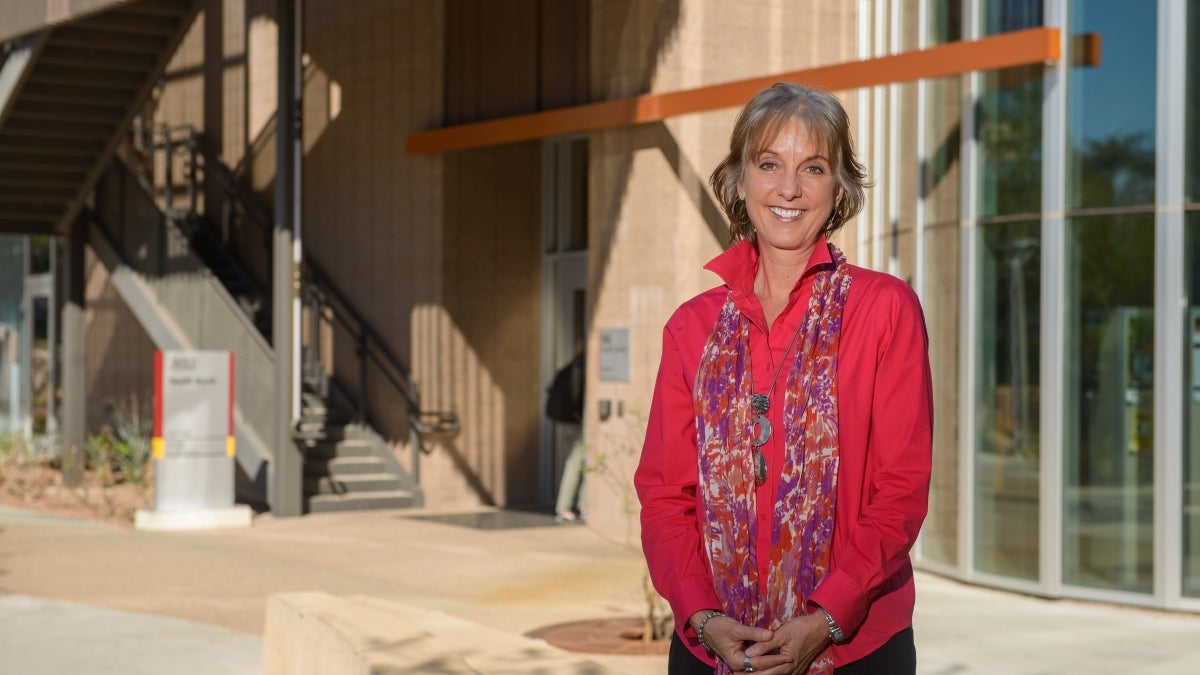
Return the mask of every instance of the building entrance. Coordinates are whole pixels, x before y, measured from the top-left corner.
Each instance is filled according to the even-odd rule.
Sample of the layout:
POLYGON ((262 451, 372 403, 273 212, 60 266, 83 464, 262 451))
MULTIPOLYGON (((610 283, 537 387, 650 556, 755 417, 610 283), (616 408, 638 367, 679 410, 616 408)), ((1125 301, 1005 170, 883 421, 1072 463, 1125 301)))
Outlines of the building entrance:
MULTIPOLYGON (((543 300, 541 376, 544 409, 545 388, 558 370, 571 361, 575 354, 586 350, 588 323, 587 138, 566 138, 546 140, 543 154, 543 237, 542 294, 543 300)), ((548 504, 556 499, 560 478, 570 450, 583 429, 582 425, 555 423, 543 415, 541 427, 541 453, 539 491, 541 502, 548 504)))

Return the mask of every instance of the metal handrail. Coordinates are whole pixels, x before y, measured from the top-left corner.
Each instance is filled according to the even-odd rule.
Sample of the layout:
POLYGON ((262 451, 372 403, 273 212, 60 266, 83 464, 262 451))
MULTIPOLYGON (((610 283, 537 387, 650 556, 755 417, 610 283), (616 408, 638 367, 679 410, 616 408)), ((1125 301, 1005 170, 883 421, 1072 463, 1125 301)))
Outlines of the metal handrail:
POLYGON ((366 395, 367 361, 373 362, 385 379, 404 398, 410 423, 421 436, 436 434, 454 435, 460 431, 461 425, 457 412, 449 411, 425 410, 421 407, 415 382, 402 363, 323 272, 310 260, 303 266, 302 289, 305 301, 310 304, 310 318, 313 323, 310 335, 315 344, 305 357, 315 361, 319 352, 319 322, 325 314, 321 308, 329 308, 333 319, 347 331, 355 341, 359 365, 358 376, 359 384, 355 403, 359 417, 366 418, 366 395))
MULTIPOLYGON (((424 452, 429 452, 422 439, 426 435, 456 435, 461 429, 460 417, 454 411, 424 410, 421 406, 416 385, 408 370, 377 333, 316 264, 305 257, 301 264, 301 292, 303 301, 309 304, 313 329, 310 335, 311 347, 303 351, 305 372, 319 372, 322 381, 328 381, 329 377, 319 359, 320 332, 318 323, 326 314, 323 308, 328 308, 332 318, 346 330, 355 341, 358 361, 358 387, 353 397, 359 421, 368 422, 366 399, 368 364, 373 363, 376 369, 405 402, 407 419, 417 435, 415 444, 424 452)), ((254 193, 247 192, 234 173, 209 146, 201 132, 189 124, 161 128, 160 137, 168 152, 168 204, 173 197, 170 154, 180 143, 193 154, 186 164, 188 207, 194 215, 196 208, 196 152, 204 158, 204 167, 218 177, 227 204, 241 207, 251 223, 257 226, 269 242, 274 227, 273 218, 254 193)))

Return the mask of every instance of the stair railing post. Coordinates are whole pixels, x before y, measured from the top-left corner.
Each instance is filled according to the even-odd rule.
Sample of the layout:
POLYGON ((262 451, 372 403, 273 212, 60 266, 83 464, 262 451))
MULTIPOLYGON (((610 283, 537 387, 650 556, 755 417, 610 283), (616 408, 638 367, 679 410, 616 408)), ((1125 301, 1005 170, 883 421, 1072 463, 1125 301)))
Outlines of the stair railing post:
POLYGON ((169 129, 164 127, 162 131, 163 138, 164 158, 164 179, 165 183, 164 190, 164 211, 169 217, 173 209, 173 162, 174 152, 173 141, 169 129))
POLYGON ((305 285, 309 315, 309 323, 308 348, 305 355, 306 361, 305 366, 308 377, 313 378, 315 391, 323 400, 329 397, 328 382, 322 362, 321 318, 322 314, 322 305, 320 291, 315 285, 314 280, 310 278, 305 285))
POLYGON ((189 217, 194 217, 198 214, 197 203, 197 145, 196 132, 194 128, 188 126, 186 144, 185 148, 187 152, 187 180, 188 212, 189 217))
POLYGON ((358 402, 358 410, 359 422, 365 424, 367 417, 366 399, 367 393, 367 329, 360 318, 358 323, 357 338, 357 350, 359 371, 358 402))
POLYGON ((422 439, 414 417, 420 414, 420 395, 415 381, 409 374, 408 381, 408 386, 415 409, 410 411, 410 438, 411 472, 415 487, 420 488, 420 460, 422 439))

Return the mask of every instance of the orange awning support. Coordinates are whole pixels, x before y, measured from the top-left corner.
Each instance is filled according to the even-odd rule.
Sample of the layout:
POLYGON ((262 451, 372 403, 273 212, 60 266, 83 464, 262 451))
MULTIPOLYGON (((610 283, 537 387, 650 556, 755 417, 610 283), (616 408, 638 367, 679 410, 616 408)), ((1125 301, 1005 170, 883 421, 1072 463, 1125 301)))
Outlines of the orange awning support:
MULTIPOLYGON (((682 91, 638 96, 458 125, 412 134, 407 137, 407 152, 411 155, 432 154, 654 122, 675 116, 740 106, 762 89, 780 81, 793 81, 833 91, 952 76, 977 71, 996 70, 1026 65, 1054 63, 1061 59, 1060 28, 1043 27, 1005 33, 968 42, 954 42, 920 50, 743 80, 682 91)), ((1099 61, 1099 39, 1086 52, 1085 60, 1099 61)))

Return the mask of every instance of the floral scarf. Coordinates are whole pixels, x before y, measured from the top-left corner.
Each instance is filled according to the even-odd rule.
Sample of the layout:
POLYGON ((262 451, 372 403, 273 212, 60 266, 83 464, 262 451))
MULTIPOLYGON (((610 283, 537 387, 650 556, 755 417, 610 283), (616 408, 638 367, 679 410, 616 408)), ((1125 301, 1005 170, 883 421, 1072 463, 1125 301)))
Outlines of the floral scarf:
MULTIPOLYGON (((807 599, 829 569, 839 461, 837 362, 843 309, 851 281, 844 254, 829 244, 833 261, 817 269, 801 333, 800 346, 795 350, 785 389, 783 420, 786 451, 771 525, 769 578, 759 579, 755 542, 758 535, 752 439, 751 378, 744 376, 750 372, 749 321, 736 307, 730 292, 704 349, 694 391, 701 497, 701 533, 713 572, 715 590, 725 612, 745 624, 775 630, 790 619, 808 612, 807 599)), ((827 649, 811 665, 808 673, 833 673, 832 656, 827 649)), ((730 673, 729 667, 718 659, 717 674, 730 673)))

